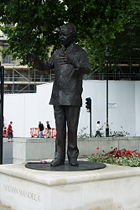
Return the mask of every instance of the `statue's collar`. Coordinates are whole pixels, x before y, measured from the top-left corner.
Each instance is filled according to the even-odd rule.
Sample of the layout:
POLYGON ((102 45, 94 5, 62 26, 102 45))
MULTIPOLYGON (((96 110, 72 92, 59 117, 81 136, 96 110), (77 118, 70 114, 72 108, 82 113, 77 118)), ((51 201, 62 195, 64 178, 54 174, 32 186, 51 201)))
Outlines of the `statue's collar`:
POLYGON ((72 43, 67 47, 64 46, 61 48, 63 52, 70 52, 74 46, 75 44, 75 42, 72 43))

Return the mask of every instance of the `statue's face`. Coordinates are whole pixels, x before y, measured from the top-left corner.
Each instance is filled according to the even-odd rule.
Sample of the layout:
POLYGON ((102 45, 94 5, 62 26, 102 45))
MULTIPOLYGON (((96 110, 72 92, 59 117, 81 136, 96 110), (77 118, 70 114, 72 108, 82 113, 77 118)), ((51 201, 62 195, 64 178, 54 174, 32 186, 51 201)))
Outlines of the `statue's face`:
POLYGON ((73 33, 66 27, 62 27, 60 31, 60 34, 59 39, 62 45, 67 46, 69 46, 73 40, 73 33))

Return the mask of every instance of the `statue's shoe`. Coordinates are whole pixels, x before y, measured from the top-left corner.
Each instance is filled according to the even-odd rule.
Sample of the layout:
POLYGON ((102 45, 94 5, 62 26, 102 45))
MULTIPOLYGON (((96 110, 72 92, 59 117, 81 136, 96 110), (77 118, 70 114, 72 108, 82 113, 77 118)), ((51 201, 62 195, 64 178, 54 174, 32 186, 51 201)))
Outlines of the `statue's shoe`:
POLYGON ((70 161, 69 159, 69 164, 72 166, 78 166, 79 164, 77 160, 78 159, 71 159, 70 161))
POLYGON ((64 161, 55 159, 49 164, 53 167, 61 165, 64 165, 64 161))

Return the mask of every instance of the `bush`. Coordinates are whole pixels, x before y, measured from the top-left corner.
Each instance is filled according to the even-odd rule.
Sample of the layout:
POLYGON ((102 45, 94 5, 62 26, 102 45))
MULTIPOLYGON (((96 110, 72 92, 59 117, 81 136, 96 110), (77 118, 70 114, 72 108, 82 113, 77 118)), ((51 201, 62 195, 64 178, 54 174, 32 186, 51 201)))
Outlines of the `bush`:
MULTIPOLYGON (((115 147, 114 149, 108 152, 103 151, 100 153, 95 153, 88 155, 85 156, 91 161, 97 162, 101 162, 105 163, 118 165, 125 166, 136 167, 140 167, 140 153, 137 153, 139 152, 123 149, 119 149, 115 147)), ((96 149, 101 149, 97 147, 96 149)))

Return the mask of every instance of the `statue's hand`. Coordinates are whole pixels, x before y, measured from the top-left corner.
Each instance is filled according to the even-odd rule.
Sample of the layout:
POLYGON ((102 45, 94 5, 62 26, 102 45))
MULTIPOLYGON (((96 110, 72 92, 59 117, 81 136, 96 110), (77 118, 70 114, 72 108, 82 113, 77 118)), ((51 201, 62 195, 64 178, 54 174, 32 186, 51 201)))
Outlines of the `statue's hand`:
POLYGON ((26 58, 28 62, 35 63, 36 63, 36 62, 38 59, 36 55, 34 54, 36 53, 29 53, 26 58))
POLYGON ((71 54, 66 53, 65 51, 61 50, 60 52, 59 50, 57 57, 56 55, 58 63, 61 65, 70 64, 75 68, 77 68, 77 65, 75 65, 73 60, 71 54))
POLYGON ((64 54, 60 54, 58 60, 59 64, 61 65, 68 64, 68 60, 66 55, 64 54))
POLYGON ((62 52, 59 54, 58 61, 60 65, 69 64, 73 65, 73 64, 69 56, 65 53, 62 52))

